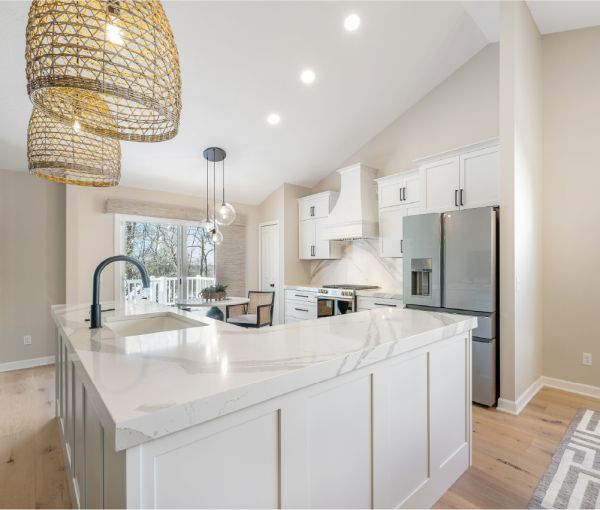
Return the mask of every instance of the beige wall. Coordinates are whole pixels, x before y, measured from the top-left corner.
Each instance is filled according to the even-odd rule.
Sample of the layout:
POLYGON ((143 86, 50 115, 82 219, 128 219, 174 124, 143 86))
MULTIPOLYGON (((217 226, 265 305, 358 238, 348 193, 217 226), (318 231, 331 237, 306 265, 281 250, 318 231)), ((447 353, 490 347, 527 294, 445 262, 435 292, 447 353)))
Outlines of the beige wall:
MULTIPOLYGON (((279 273, 281 285, 292 284, 308 284, 310 280, 310 262, 299 260, 298 233, 299 220, 297 198, 310 194, 310 189, 300 186, 284 183, 267 197, 259 206, 259 223, 277 221, 279 225, 279 257, 280 262, 279 273)), ((279 306, 280 316, 280 321, 283 322, 284 314, 284 293, 280 291, 276 297, 279 306)))
MULTIPOLYGON (((414 159, 497 136, 499 132, 498 109, 499 95, 499 44, 491 44, 482 50, 447 79, 345 161, 340 163, 340 167, 359 162, 377 168, 382 176, 414 168, 414 159)), ((313 192, 328 190, 339 190, 339 175, 332 168, 332 173, 313 188, 313 192)))
POLYGON ((65 299, 65 186, 32 177, 28 173, 0 170, 0 363, 29 359, 54 355, 56 338, 50 313, 50 305, 63 303, 65 299), (32 335, 32 345, 23 345, 23 335, 32 335))
MULTIPOLYGON (((108 198, 128 199, 201 208, 205 202, 199 197, 123 187, 113 188, 91 188, 68 186, 66 196, 66 241, 67 251, 66 296, 68 303, 90 303, 92 288, 92 274, 98 263, 105 258, 115 254, 114 237, 114 215, 105 212, 105 203, 108 198)), ((258 207, 240 204, 234 204, 238 213, 245 215, 247 220, 246 239, 247 244, 246 255, 246 288, 255 288, 257 284, 257 246, 257 229, 258 207)), ((101 300, 114 300, 114 276, 113 267, 109 266, 102 274, 101 300)))
POLYGON ((542 167, 543 161, 542 112, 542 39, 525 2, 504 2, 501 7, 500 104, 501 166, 501 339, 501 398, 515 402, 542 374, 542 220, 542 167))
POLYGON ((544 375, 600 387, 600 337, 596 320, 600 306, 600 238, 598 203, 600 184, 600 67, 597 62, 600 45, 600 27, 585 29, 543 36, 544 116, 544 306, 544 375), (582 352, 592 352, 594 363, 592 367, 582 365, 582 352))

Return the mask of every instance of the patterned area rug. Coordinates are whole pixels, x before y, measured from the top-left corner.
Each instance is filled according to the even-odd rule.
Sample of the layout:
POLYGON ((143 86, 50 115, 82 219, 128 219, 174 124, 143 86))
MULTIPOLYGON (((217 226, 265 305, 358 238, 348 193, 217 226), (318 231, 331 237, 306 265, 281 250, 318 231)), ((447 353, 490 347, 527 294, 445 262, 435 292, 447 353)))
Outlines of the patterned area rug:
POLYGON ((539 483, 529 504, 530 509, 564 509, 568 508, 577 509, 600 509, 600 411, 585 409, 580 409, 570 425, 551 461, 550 465, 539 483))

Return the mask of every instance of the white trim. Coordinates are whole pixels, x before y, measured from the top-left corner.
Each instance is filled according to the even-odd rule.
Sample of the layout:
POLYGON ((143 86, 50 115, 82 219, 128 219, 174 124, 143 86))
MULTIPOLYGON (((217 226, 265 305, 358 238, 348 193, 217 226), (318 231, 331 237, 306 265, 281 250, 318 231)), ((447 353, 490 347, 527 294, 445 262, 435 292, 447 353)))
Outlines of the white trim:
POLYGON ((8 371, 17 370, 36 367, 46 365, 55 364, 55 356, 53 355, 51 356, 41 357, 22 360, 14 361, 10 362, 0 363, 0 372, 4 372, 8 371))
POLYGON ((462 154, 499 145, 500 141, 499 137, 496 137, 487 139, 471 144, 458 147, 445 151, 414 159, 413 162, 420 166, 427 163, 456 156, 462 154))
POLYGON ((498 400, 497 409, 500 411, 515 415, 519 415, 526 406, 537 393, 541 390, 544 385, 542 376, 541 376, 536 380, 518 397, 516 401, 501 398, 498 400))
POLYGON ((278 242, 277 250, 278 264, 278 281, 279 285, 276 289, 276 300, 278 300, 277 321, 273 321, 277 324, 282 324, 285 322, 284 313, 285 304, 284 299, 282 275, 282 267, 283 263, 281 255, 281 230, 279 220, 271 220, 269 221, 258 223, 258 279, 257 286, 260 291, 261 289, 262 273, 262 253, 261 249, 262 243, 262 228, 268 226, 277 226, 278 242))
POLYGON ((546 376, 542 377, 544 387, 548 387, 562 390, 586 396, 600 399, 600 387, 596 386, 559 379, 546 376))
POLYGON ((557 389, 589 397, 600 399, 600 387, 581 383, 574 382, 546 376, 540 376, 528 389, 523 392, 516 401, 500 398, 497 404, 497 410, 518 416, 521 412, 531 400, 541 389, 545 387, 557 389))

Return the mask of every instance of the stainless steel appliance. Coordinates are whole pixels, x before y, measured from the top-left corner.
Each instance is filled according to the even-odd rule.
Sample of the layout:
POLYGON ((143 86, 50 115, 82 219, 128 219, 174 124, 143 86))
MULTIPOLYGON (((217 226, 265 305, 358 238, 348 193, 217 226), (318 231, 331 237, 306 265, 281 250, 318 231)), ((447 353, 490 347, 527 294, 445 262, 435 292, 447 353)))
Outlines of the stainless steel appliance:
POLYGON ((347 284, 345 285, 325 285, 317 290, 317 318, 328 317, 338 315, 342 315, 348 313, 352 313, 356 311, 356 290, 374 289, 378 288, 377 286, 361 285, 355 285, 347 284))
POLYGON ((472 358, 473 372, 472 391, 473 401, 490 406, 496 405, 499 390, 498 371, 499 348, 498 307, 498 208, 486 207, 451 212, 406 216, 403 221, 404 251, 403 275, 404 279, 404 300, 408 308, 414 308, 477 316, 479 326, 473 333, 473 349, 472 358))

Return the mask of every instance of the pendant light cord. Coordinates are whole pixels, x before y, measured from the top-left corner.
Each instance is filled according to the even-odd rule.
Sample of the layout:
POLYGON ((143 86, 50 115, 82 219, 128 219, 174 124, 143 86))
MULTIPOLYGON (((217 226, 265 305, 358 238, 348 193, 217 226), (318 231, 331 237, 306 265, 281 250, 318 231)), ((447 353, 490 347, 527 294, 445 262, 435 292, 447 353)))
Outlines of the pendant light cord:
POLYGON ((206 160, 206 222, 208 225, 209 219, 209 163, 207 158, 206 160))
POLYGON ((222 205, 225 205, 225 172, 224 168, 225 164, 225 159, 223 159, 222 164, 222 205))
POLYGON ((216 154, 216 150, 217 149, 213 148, 213 228, 216 232, 216 163, 215 161, 216 157, 215 152, 216 154))

